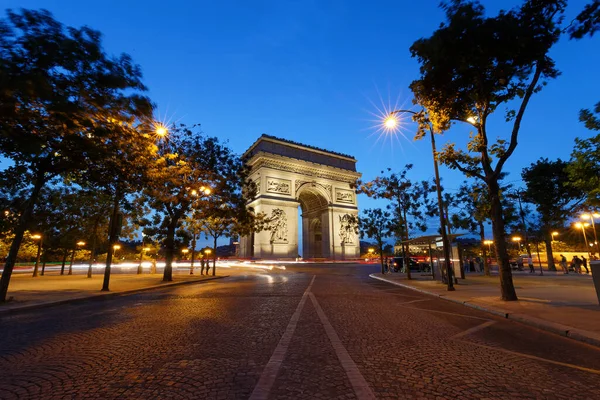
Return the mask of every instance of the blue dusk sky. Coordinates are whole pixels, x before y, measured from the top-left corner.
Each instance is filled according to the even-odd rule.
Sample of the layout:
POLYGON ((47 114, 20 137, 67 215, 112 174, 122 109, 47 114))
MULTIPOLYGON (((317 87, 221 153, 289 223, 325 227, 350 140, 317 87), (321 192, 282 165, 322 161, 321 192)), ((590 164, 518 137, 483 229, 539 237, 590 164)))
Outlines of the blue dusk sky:
MULTIPOLYGON (((240 155, 263 133, 353 155, 364 180, 369 180, 388 167, 398 170, 408 163, 414 164, 412 179, 431 179, 433 175, 430 141, 413 142, 410 122, 405 131, 406 137, 380 138, 375 134, 373 113, 379 108, 397 105, 407 107, 411 105, 410 82, 418 77, 418 62, 410 57, 409 48, 416 39, 429 36, 444 19, 438 0, 405 1, 309 0, 204 1, 162 0, 0 0, 1 8, 45 8, 64 24, 75 26, 87 25, 102 32, 108 53, 129 53, 142 68, 150 97, 157 103, 159 118, 191 124, 200 123, 204 132, 227 141, 240 155)), ((517 150, 506 165, 508 180, 519 186, 521 169, 541 157, 569 159, 575 137, 592 136, 578 121, 578 111, 600 101, 598 70, 600 64, 599 37, 577 41, 561 40, 551 52, 562 75, 533 97, 523 122, 517 150)), ((487 130, 492 137, 508 137, 511 125, 504 122, 504 110, 500 110, 487 130)), ((447 141, 466 142, 469 127, 457 125, 437 141, 440 147, 447 141)), ((445 190, 456 190, 463 180, 461 173, 440 167, 445 190)), ((490 13, 521 3, 517 1, 486 0, 482 2, 490 13)), ((587 1, 571 1, 566 20, 572 19, 587 1)), ((362 208, 381 204, 361 196, 358 204, 362 208)), ((432 220, 431 231, 438 227, 432 220)))

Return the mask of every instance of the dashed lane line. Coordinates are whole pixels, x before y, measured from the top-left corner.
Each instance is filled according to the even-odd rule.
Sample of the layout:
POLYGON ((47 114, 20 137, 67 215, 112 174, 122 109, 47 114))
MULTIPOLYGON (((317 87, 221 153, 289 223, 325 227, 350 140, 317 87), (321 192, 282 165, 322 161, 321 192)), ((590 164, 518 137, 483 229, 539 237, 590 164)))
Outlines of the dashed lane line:
POLYGON ((473 342, 466 342, 471 345, 501 352, 538 361, 552 364, 574 369, 598 375, 600 375, 600 370, 589 368, 567 363, 552 360, 531 355, 524 353, 509 350, 491 346, 489 346, 473 342))
POLYGON ((315 297, 313 293, 309 293, 310 298, 329 339, 341 364, 344 369, 356 395, 359 400, 372 400, 376 398, 370 387, 343 345, 336 332, 315 297))
POLYGON ((496 323, 496 321, 491 320, 461 332, 451 337, 450 339, 457 339, 461 337, 465 336, 483 329, 487 328, 487 327, 496 323))
POLYGON ((301 299, 284 332, 276 348, 264 369, 249 399, 252 400, 264 400, 268 399, 271 390, 287 352, 294 333, 303 308, 305 304, 311 288, 317 275, 313 275, 311 282, 303 294, 301 299))

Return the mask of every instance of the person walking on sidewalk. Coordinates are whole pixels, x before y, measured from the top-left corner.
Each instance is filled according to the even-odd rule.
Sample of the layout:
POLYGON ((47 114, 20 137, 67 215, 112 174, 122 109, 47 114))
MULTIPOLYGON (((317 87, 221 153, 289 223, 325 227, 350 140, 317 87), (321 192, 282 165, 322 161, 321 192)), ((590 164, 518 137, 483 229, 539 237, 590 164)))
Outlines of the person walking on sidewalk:
POLYGON ((528 255, 527 260, 530 271, 530 273, 535 273, 535 271, 532 257, 528 255))
POLYGON ((571 266, 572 264, 575 273, 581 273, 581 265, 582 263, 580 259, 575 255, 572 260, 571 266))
POLYGON ((560 265, 562 267, 564 274, 568 274, 567 260, 565 256, 561 254, 560 255, 561 258, 560 265))
POLYGON ((586 270, 586 274, 589 274, 589 271, 587 265, 587 259, 582 255, 581 259, 582 263, 582 265, 585 269, 586 270))

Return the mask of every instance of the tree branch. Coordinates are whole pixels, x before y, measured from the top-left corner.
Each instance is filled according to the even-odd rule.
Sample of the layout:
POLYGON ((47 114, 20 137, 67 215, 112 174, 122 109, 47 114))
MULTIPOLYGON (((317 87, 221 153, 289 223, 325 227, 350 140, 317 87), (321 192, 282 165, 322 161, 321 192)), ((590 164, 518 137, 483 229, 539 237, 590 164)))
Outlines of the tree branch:
POLYGON ((507 150, 499 159, 494 170, 494 174, 497 179, 500 176, 503 166, 508 158, 512 155, 517 145, 517 138, 523 116, 529 101, 542 74, 542 67, 539 60, 536 64, 536 69, 533 78, 526 91, 520 107, 515 119, 515 123, 514 123, 509 146, 507 150))

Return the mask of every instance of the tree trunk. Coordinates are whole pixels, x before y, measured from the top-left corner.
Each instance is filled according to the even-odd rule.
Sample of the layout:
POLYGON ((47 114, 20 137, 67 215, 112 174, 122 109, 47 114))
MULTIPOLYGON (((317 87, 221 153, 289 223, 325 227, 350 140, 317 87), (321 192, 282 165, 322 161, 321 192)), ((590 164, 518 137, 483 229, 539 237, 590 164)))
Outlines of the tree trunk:
POLYGON ((72 275, 72 269, 75 253, 76 249, 73 249, 72 252, 70 262, 68 273, 68 275, 72 275))
POLYGON ((109 238, 108 249, 104 274, 103 285, 101 291, 109 291, 110 276, 111 270, 112 260, 114 252, 114 245, 118 239, 118 219, 119 211, 120 193, 118 189, 115 192, 112 215, 110 219, 109 238))
POLYGON ((556 271, 556 267, 554 262, 553 255, 552 242, 551 237, 546 236, 545 235, 544 240, 546 247, 546 251, 548 263, 548 270, 551 271, 556 271))
POLYGON ((190 275, 193 275, 194 271, 194 261, 195 257, 196 239, 196 233, 194 232, 193 234, 192 245, 191 260, 190 275))
POLYGON ((41 276, 44 276, 46 263, 47 261, 47 250, 48 249, 44 248, 42 256, 42 263, 41 276))
POLYGON ((40 261, 42 245, 43 245, 44 236, 43 236, 39 239, 38 246, 36 260, 33 273, 33 277, 37 277, 38 275, 38 270, 40 261))
POLYGON ((214 245, 213 250, 214 248, 213 262, 213 266, 212 275, 215 276, 216 274, 216 267, 217 249, 217 236, 214 236, 214 245))
POLYGON ((60 275, 64 275, 64 271, 66 263, 66 262, 68 255, 68 249, 65 248, 63 254, 63 256, 61 268, 60 275))
MULTIPOLYGON (((407 279, 411 281, 410 262, 410 256, 408 244, 403 244, 406 248, 404 257, 404 261, 406 268, 407 279)), ((407 217, 407 210, 405 209, 403 210, 404 218, 404 237, 407 242, 409 238, 408 226, 407 217)))
POLYGON ((87 274, 87 278, 91 278, 92 276, 92 271, 93 263, 95 258, 96 244, 97 228, 99 223, 99 219, 97 219, 94 226, 93 233, 92 241, 91 252, 88 270, 87 274))
POLYGON ((491 176, 486 182, 488 186, 490 199, 492 227, 494 237, 496 252, 496 257, 498 262, 499 270, 501 293, 501 299, 507 301, 514 301, 518 300, 514 286, 507 248, 505 234, 505 230, 502 211, 502 207, 500 197, 500 191, 497 179, 491 176))
POLYGON ((174 248, 175 244, 174 240, 176 223, 175 225, 172 219, 167 228, 167 234, 165 242, 165 267, 163 275, 163 281, 167 282, 172 280, 172 265, 174 253, 174 248))
POLYGON ((14 232, 14 237, 8 254, 6 260, 0 281, 0 302, 5 302, 9 284, 16 260, 23 238, 26 227, 29 223, 33 212, 34 207, 38 199, 39 194, 45 182, 42 175, 36 178, 35 183, 28 201, 20 217, 14 232))
POLYGON ((490 267, 488 262, 488 258, 486 250, 486 245, 484 244, 485 240, 485 233, 484 226, 483 222, 478 222, 479 226, 480 234, 480 238, 481 242, 483 259, 484 267, 484 275, 487 276, 491 276, 490 267))

